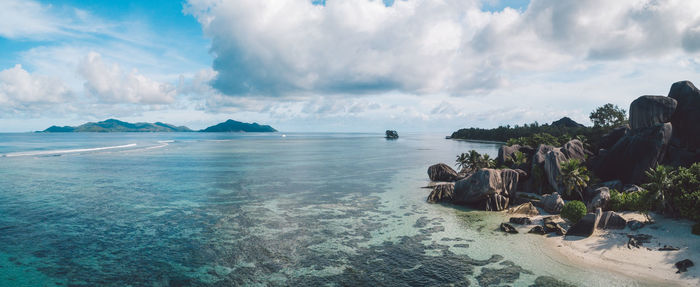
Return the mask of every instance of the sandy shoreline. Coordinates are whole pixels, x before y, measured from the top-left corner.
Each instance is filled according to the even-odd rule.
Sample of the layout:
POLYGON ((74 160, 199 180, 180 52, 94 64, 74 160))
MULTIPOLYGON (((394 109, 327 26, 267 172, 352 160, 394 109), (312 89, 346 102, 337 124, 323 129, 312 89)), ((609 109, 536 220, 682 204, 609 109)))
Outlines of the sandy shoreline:
MULTIPOLYGON (((636 231, 632 231, 628 228, 617 230, 597 230, 593 236, 587 238, 572 236, 567 237, 547 235, 541 237, 543 250, 548 256, 586 268, 610 271, 624 276, 636 278, 653 286, 700 286, 700 236, 690 233, 692 223, 685 220, 674 220, 656 214, 652 214, 655 224, 646 226, 636 231), (640 248, 627 248, 628 239, 627 234, 647 234, 652 235, 651 241, 640 248), (696 264, 683 273, 678 274, 674 263, 684 259, 690 259, 696 264), (658 251, 664 244, 680 248, 678 251, 658 251)), ((645 217, 639 213, 619 213, 627 220, 635 219, 643 221, 645 217)), ((541 224, 541 219, 552 215, 541 215, 532 217, 534 224, 541 224)), ((527 232, 531 226, 518 226, 519 232, 527 232)))

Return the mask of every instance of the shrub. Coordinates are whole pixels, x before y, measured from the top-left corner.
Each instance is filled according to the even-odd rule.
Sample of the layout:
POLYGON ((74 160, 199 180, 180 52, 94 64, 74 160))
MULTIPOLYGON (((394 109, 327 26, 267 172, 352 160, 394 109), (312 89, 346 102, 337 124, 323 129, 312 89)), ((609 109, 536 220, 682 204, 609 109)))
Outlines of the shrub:
POLYGON ((688 168, 680 167, 672 177, 668 193, 669 195, 671 204, 676 212, 682 217, 696 221, 700 221, 700 163, 696 163, 688 168))
POLYGON ((647 190, 643 190, 639 192, 626 193, 622 192, 622 193, 614 189, 610 190, 610 206, 612 210, 617 211, 631 211, 646 212, 651 210, 654 204, 654 200, 650 194, 647 190))
POLYGON ((587 209, 584 203, 580 201, 568 201, 564 206, 561 211, 561 216, 566 219, 570 222, 575 223, 579 221, 587 212, 587 209))
POLYGON ((700 235, 700 223, 695 223, 697 224, 693 225, 691 233, 692 232, 693 234, 700 235))

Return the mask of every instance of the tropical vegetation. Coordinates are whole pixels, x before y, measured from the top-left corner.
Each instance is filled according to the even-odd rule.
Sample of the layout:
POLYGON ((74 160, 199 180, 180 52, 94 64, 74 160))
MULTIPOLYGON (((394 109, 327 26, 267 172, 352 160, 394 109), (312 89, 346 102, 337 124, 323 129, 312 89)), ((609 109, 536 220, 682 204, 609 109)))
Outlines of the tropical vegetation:
POLYGON ((577 159, 571 159, 562 163, 561 164, 561 173, 558 180, 561 182, 564 187, 565 195, 571 197, 574 192, 577 194, 580 200, 584 200, 582 193, 585 188, 587 187, 590 180, 590 175, 586 167, 577 159))
POLYGON ((568 201, 564 206, 561 211, 561 217, 573 223, 577 222, 587 213, 587 209, 584 203, 580 201, 576 200, 568 201))

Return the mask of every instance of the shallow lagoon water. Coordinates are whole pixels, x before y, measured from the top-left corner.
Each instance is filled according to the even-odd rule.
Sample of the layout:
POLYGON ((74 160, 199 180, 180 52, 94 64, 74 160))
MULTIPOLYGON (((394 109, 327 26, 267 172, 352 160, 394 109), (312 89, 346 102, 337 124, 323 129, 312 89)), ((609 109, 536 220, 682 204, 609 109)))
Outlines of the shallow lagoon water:
POLYGON ((0 286, 432 286, 450 284, 454 286, 530 286, 539 276, 548 276, 581 286, 637 286, 643 283, 601 270, 581 268, 547 255, 542 242, 533 235, 506 235, 496 229, 505 218, 502 214, 474 211, 453 206, 426 203, 427 166, 439 162, 452 163, 457 154, 472 149, 496 157, 498 144, 445 140, 442 135, 404 134, 397 140, 384 140, 380 134, 231 134, 182 133, 40 134, 0 134, 0 286))

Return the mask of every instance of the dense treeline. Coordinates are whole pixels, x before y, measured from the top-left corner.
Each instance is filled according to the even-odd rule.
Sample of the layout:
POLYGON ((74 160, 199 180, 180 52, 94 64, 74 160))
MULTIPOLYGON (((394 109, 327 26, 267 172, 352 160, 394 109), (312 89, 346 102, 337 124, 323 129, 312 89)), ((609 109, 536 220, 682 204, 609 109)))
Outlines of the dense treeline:
POLYGON ((587 127, 577 123, 569 118, 565 117, 550 124, 545 124, 541 125, 537 122, 530 124, 510 126, 501 126, 493 129, 471 128, 460 129, 452 134, 450 138, 457 139, 482 140, 508 142, 508 144, 515 144, 528 145, 535 147, 539 144, 547 144, 556 146, 560 146, 573 138, 578 138, 587 143, 588 146, 596 147, 601 137, 615 127, 623 125, 627 123, 626 111, 612 104, 607 104, 598 108, 590 114, 590 118, 594 125, 593 127, 587 127))

